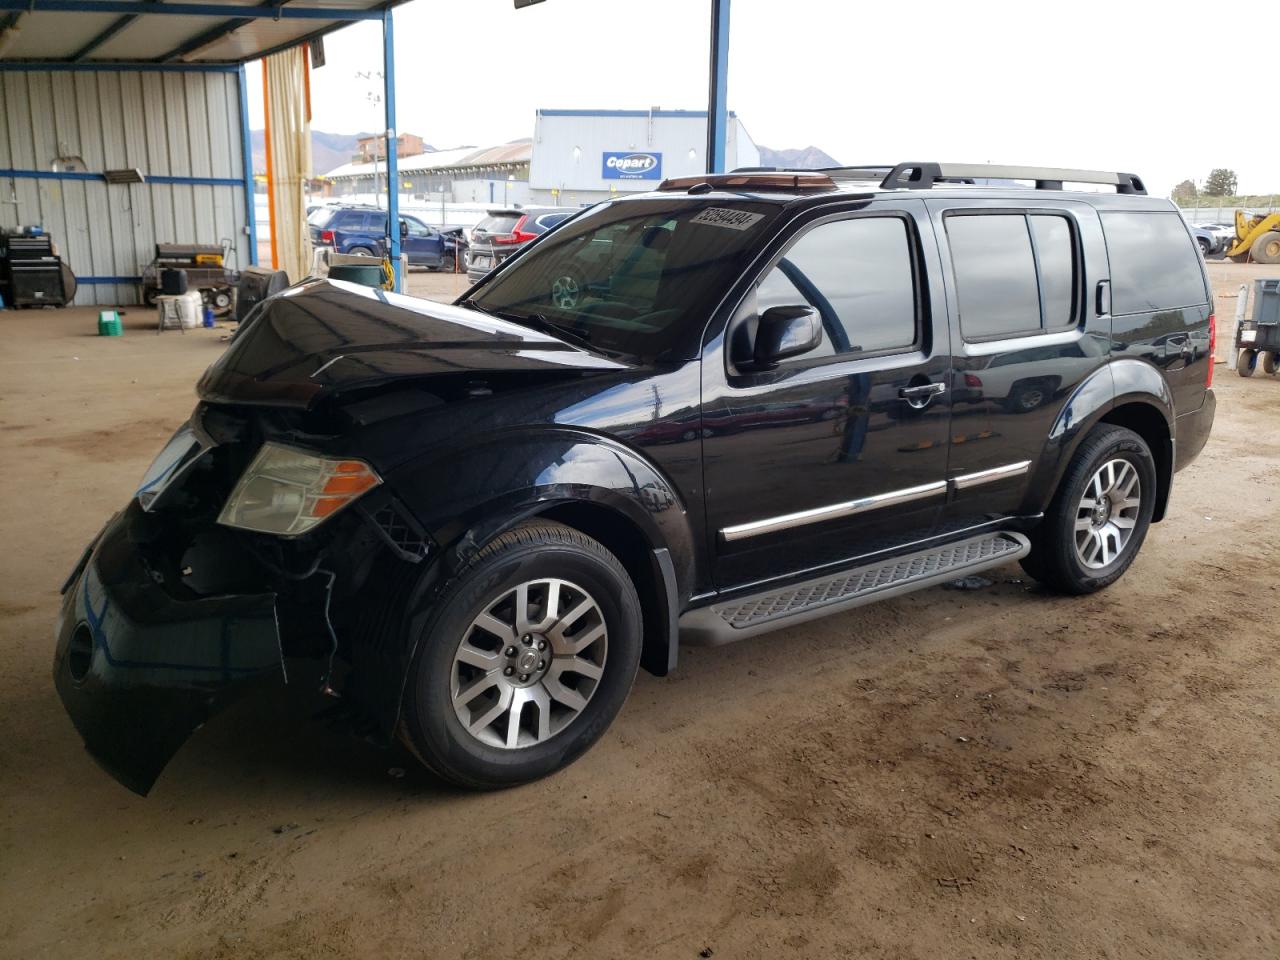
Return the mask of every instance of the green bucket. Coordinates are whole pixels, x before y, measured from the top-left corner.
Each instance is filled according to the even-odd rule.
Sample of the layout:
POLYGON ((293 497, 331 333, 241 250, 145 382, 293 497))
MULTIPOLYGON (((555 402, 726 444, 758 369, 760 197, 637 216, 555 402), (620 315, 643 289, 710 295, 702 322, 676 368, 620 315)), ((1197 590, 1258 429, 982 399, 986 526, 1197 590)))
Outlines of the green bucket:
POLYGON ((98 332, 100 336, 122 336, 122 324, 118 312, 114 311, 101 311, 98 320, 98 332))

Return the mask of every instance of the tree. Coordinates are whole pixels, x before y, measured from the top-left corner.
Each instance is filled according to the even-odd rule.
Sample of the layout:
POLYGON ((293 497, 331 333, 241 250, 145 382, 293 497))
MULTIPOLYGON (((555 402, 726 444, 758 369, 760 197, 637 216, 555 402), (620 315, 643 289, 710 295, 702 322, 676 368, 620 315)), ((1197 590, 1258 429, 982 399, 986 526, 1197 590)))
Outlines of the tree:
POLYGON ((1204 195, 1218 197, 1235 195, 1237 188, 1237 178, 1235 172, 1226 168, 1216 168, 1211 171, 1201 191, 1204 195))
POLYGON ((1198 191, 1194 181, 1188 179, 1181 182, 1174 187, 1172 193, 1172 197, 1175 202, 1184 203, 1195 199, 1198 193, 1198 191))

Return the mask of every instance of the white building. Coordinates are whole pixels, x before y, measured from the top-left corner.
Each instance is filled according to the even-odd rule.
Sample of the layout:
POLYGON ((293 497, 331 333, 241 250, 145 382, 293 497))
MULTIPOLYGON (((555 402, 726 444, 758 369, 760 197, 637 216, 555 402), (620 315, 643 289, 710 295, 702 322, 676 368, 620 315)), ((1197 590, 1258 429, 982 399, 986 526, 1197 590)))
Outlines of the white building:
MULTIPOLYGON (((706 111, 652 109, 641 110, 539 109, 536 114, 529 179, 533 204, 576 206, 592 203, 622 193, 652 190, 665 178, 697 175, 706 171, 706 111)), ((725 169, 759 166, 759 151, 735 113, 729 113, 725 169)))
MULTIPOLYGON (((398 168, 402 203, 413 202, 509 205, 529 202, 528 185, 531 144, 526 138, 485 148, 469 147, 423 153, 398 159, 398 168)), ((326 173, 323 178, 330 182, 330 196, 341 197, 375 194, 386 188, 386 160, 372 162, 350 162, 326 173)))

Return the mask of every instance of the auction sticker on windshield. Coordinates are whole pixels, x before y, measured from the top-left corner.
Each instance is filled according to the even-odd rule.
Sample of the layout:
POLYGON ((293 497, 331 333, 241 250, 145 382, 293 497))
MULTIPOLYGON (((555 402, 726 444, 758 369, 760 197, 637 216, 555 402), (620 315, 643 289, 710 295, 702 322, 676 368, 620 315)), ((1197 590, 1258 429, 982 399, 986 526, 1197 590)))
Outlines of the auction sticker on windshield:
POLYGON ((709 207, 690 220, 691 223, 706 224, 738 230, 746 230, 764 218, 763 214, 724 208, 709 207))

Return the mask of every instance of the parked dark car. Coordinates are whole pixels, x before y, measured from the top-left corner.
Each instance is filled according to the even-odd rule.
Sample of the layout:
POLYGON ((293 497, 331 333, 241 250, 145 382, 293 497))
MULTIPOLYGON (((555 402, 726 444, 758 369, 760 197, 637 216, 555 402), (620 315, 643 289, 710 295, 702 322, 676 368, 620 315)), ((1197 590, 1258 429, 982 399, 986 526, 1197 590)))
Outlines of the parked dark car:
POLYGON ((478 280, 513 254, 546 231, 577 213, 578 209, 530 207, 491 210, 471 231, 469 255, 466 259, 468 278, 473 281, 478 280))
POLYGON ((1164 518, 1174 474, 1199 455, 1214 419, 1212 299, 1201 259, 1182 217, 1128 174, 907 163, 888 171, 711 174, 663 183, 657 191, 606 202, 535 240, 450 306, 326 280, 309 280, 257 305, 254 318, 199 381, 196 409, 150 467, 137 492, 86 549, 64 586, 54 667, 57 690, 91 753, 125 785, 144 793, 192 730, 252 686, 289 681, 332 692, 362 735, 401 740, 435 773, 470 788, 504 787, 552 773, 590 748, 620 710, 640 666, 660 676, 675 668, 681 644, 722 644, 1016 561, 1050 589, 1082 595, 1113 584, 1135 559, 1151 524, 1164 518), (951 187, 951 179, 1026 178, 1040 187, 951 187), (1117 194, 1064 192, 1062 179, 1115 185, 1117 194), (571 302, 559 281, 572 274, 579 293, 571 302))
MULTIPOLYGON (((371 206, 332 206, 315 208, 308 216, 308 225, 313 245, 330 247, 342 254, 361 254, 381 257, 386 255, 387 211, 371 206)), ((401 252, 408 255, 410 266, 424 266, 447 272, 455 271, 460 248, 465 252, 466 242, 461 228, 437 229, 410 215, 401 214, 399 218, 401 252)))

